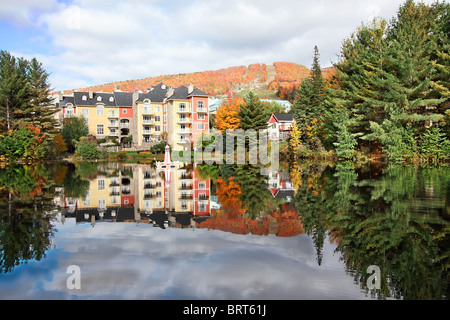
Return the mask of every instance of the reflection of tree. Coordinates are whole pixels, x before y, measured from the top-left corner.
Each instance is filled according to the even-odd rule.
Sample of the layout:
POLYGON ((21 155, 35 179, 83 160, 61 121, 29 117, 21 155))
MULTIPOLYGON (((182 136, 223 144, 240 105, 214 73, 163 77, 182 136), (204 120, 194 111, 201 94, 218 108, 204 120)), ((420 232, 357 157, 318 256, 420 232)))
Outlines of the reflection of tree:
POLYGON ((321 265, 322 261, 322 251, 326 235, 328 228, 326 216, 326 205, 327 197, 324 191, 326 180, 322 175, 322 173, 325 169, 324 165, 310 166, 299 169, 298 164, 294 168, 295 171, 301 170, 302 174, 302 182, 297 182, 297 188, 294 203, 297 210, 302 218, 302 223, 306 233, 312 237, 316 249, 318 265, 321 265))
POLYGON ((53 227, 51 223, 51 218, 48 214, 53 208, 52 202, 54 194, 54 187, 50 175, 50 170, 43 166, 28 167, 24 166, 22 167, 8 167, 0 172, 0 267, 1 272, 11 272, 15 266, 26 261, 33 259, 39 260, 45 257, 45 253, 50 247, 50 238, 53 234, 53 227))
MULTIPOLYGON (((89 189, 90 183, 88 179, 93 173, 91 167, 87 167, 78 165, 77 167, 71 164, 67 165, 68 169, 63 181, 64 193, 65 197, 70 198, 85 198, 86 194, 89 189)), ((95 171, 95 177, 97 172, 95 171)))
POLYGON ((213 173, 222 175, 215 180, 218 202, 222 205, 221 209, 213 211, 210 218, 196 225, 201 228, 216 229, 233 233, 263 235, 274 234, 285 237, 297 235, 304 232, 300 219, 298 215, 292 206, 282 205, 283 199, 274 199, 268 188, 266 177, 261 174, 261 168, 256 166, 242 166, 242 167, 226 165, 222 165, 215 168, 209 167, 203 167, 201 170, 201 176, 212 176, 213 173))
POLYGON ((378 177, 359 175, 350 166, 337 166, 334 183, 328 185, 327 220, 333 237, 338 244, 337 249, 341 254, 348 270, 364 288, 368 277, 367 266, 376 265, 381 268, 381 290, 370 293, 381 298, 391 297, 409 299, 440 299, 444 296, 448 297, 449 280, 448 273, 449 222, 446 214, 447 190, 450 177, 448 169, 435 169, 419 170, 413 167, 392 166, 385 169, 382 175, 378 177))
POLYGON ((235 168, 235 180, 239 183, 242 190, 241 196, 240 198, 243 206, 246 210, 246 212, 250 217, 255 218, 262 212, 266 212, 274 208, 277 200, 273 198, 268 188, 267 177, 261 174, 261 168, 256 166, 244 165, 235 168))

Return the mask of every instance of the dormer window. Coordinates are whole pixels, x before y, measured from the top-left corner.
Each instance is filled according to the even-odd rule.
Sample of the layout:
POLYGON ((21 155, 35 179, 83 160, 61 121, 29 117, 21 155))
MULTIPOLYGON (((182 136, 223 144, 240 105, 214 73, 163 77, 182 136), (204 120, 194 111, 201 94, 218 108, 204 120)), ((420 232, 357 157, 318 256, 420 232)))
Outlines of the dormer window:
POLYGON ((83 95, 82 98, 83 101, 86 101, 87 100, 87 96, 85 95, 83 95))
POLYGON ((102 101, 102 97, 100 95, 97 99, 97 101, 102 101))
POLYGON ((112 102, 114 101, 114 98, 112 97, 110 97, 109 101, 112 102))

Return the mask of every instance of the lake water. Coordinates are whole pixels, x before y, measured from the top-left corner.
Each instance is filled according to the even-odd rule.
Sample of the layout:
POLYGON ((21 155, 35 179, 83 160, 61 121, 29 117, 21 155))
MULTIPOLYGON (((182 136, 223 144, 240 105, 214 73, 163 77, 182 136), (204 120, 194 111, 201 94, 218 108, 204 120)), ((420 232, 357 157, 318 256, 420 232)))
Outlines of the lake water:
POLYGON ((190 299, 277 300, 322 299, 449 299, 450 168, 422 168, 413 166, 377 165, 358 167, 343 163, 296 163, 273 173, 257 166, 209 165, 190 165, 184 168, 161 171, 149 164, 105 163, 54 163, 46 165, 10 167, 0 170, 0 299, 190 299))

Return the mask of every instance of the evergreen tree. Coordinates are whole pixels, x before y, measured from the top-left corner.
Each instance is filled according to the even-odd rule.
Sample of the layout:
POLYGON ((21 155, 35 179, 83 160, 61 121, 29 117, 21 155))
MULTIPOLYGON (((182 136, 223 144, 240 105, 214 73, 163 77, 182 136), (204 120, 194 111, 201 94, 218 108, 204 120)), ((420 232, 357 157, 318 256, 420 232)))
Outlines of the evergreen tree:
POLYGON ((29 87, 26 75, 26 61, 22 58, 17 59, 9 53, 5 51, 0 51, 0 120, 4 130, 10 130, 18 127, 17 118, 21 119, 19 115, 23 114, 23 110, 29 102, 29 87))
POLYGON ((54 114, 58 111, 56 107, 52 105, 51 97, 51 90, 48 78, 49 74, 43 69, 42 64, 34 58, 30 61, 29 66, 28 81, 29 85, 30 103, 25 111, 24 120, 28 123, 33 123, 33 126, 40 128, 43 133, 47 135, 53 135, 58 131, 55 129, 56 121, 54 118, 54 114))
POLYGON ((318 47, 315 45, 314 50, 313 62, 310 73, 310 76, 304 79, 299 87, 296 91, 296 97, 292 109, 295 116, 295 119, 300 130, 304 134, 306 131, 306 126, 311 123, 311 119, 318 119, 320 127, 323 123, 324 113, 325 89, 325 81, 323 78, 322 72, 319 61, 319 54, 318 47))
POLYGON ((312 89, 311 104, 313 111, 312 118, 321 118, 323 114, 324 110, 323 109, 324 105, 323 105, 325 97, 325 82, 323 78, 322 71, 320 66, 319 57, 320 59, 319 51, 317 46, 315 46, 314 51, 313 62, 310 73, 312 89))
POLYGON ((259 99, 253 92, 249 92, 245 98, 244 102, 241 106, 238 113, 238 118, 240 119, 240 123, 239 128, 246 130, 253 129, 257 131, 261 129, 266 129, 267 127, 268 118, 266 112, 265 112, 263 103, 259 99))
POLYGON ((298 127, 303 135, 306 131, 306 126, 312 118, 311 116, 313 113, 312 105, 313 87, 311 83, 311 78, 307 77, 302 81, 301 85, 297 88, 296 93, 296 98, 293 104, 292 108, 294 115, 295 120, 298 127))

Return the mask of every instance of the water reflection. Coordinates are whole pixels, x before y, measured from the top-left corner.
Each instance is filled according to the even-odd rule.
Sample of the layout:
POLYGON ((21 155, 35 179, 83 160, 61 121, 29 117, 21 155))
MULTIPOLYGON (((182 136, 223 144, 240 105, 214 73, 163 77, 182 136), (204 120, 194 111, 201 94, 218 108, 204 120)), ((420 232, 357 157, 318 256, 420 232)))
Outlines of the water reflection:
POLYGON ((450 169, 378 165, 359 167, 346 163, 294 163, 276 172, 268 172, 263 168, 253 166, 215 165, 192 165, 164 172, 146 164, 90 163, 71 164, 61 163, 31 167, 10 167, 0 170, 0 220, 1 272, 10 273, 23 262, 44 260, 51 248, 58 224, 92 225, 94 233, 99 224, 106 226, 119 223, 150 224, 165 232, 171 228, 217 230, 233 234, 285 238, 307 236, 313 243, 316 267, 327 263, 326 248, 334 247, 347 273, 366 294, 373 298, 418 299, 449 299, 449 201, 450 169), (369 275, 366 270, 372 264, 381 268, 381 290, 369 290, 366 285, 369 275))

